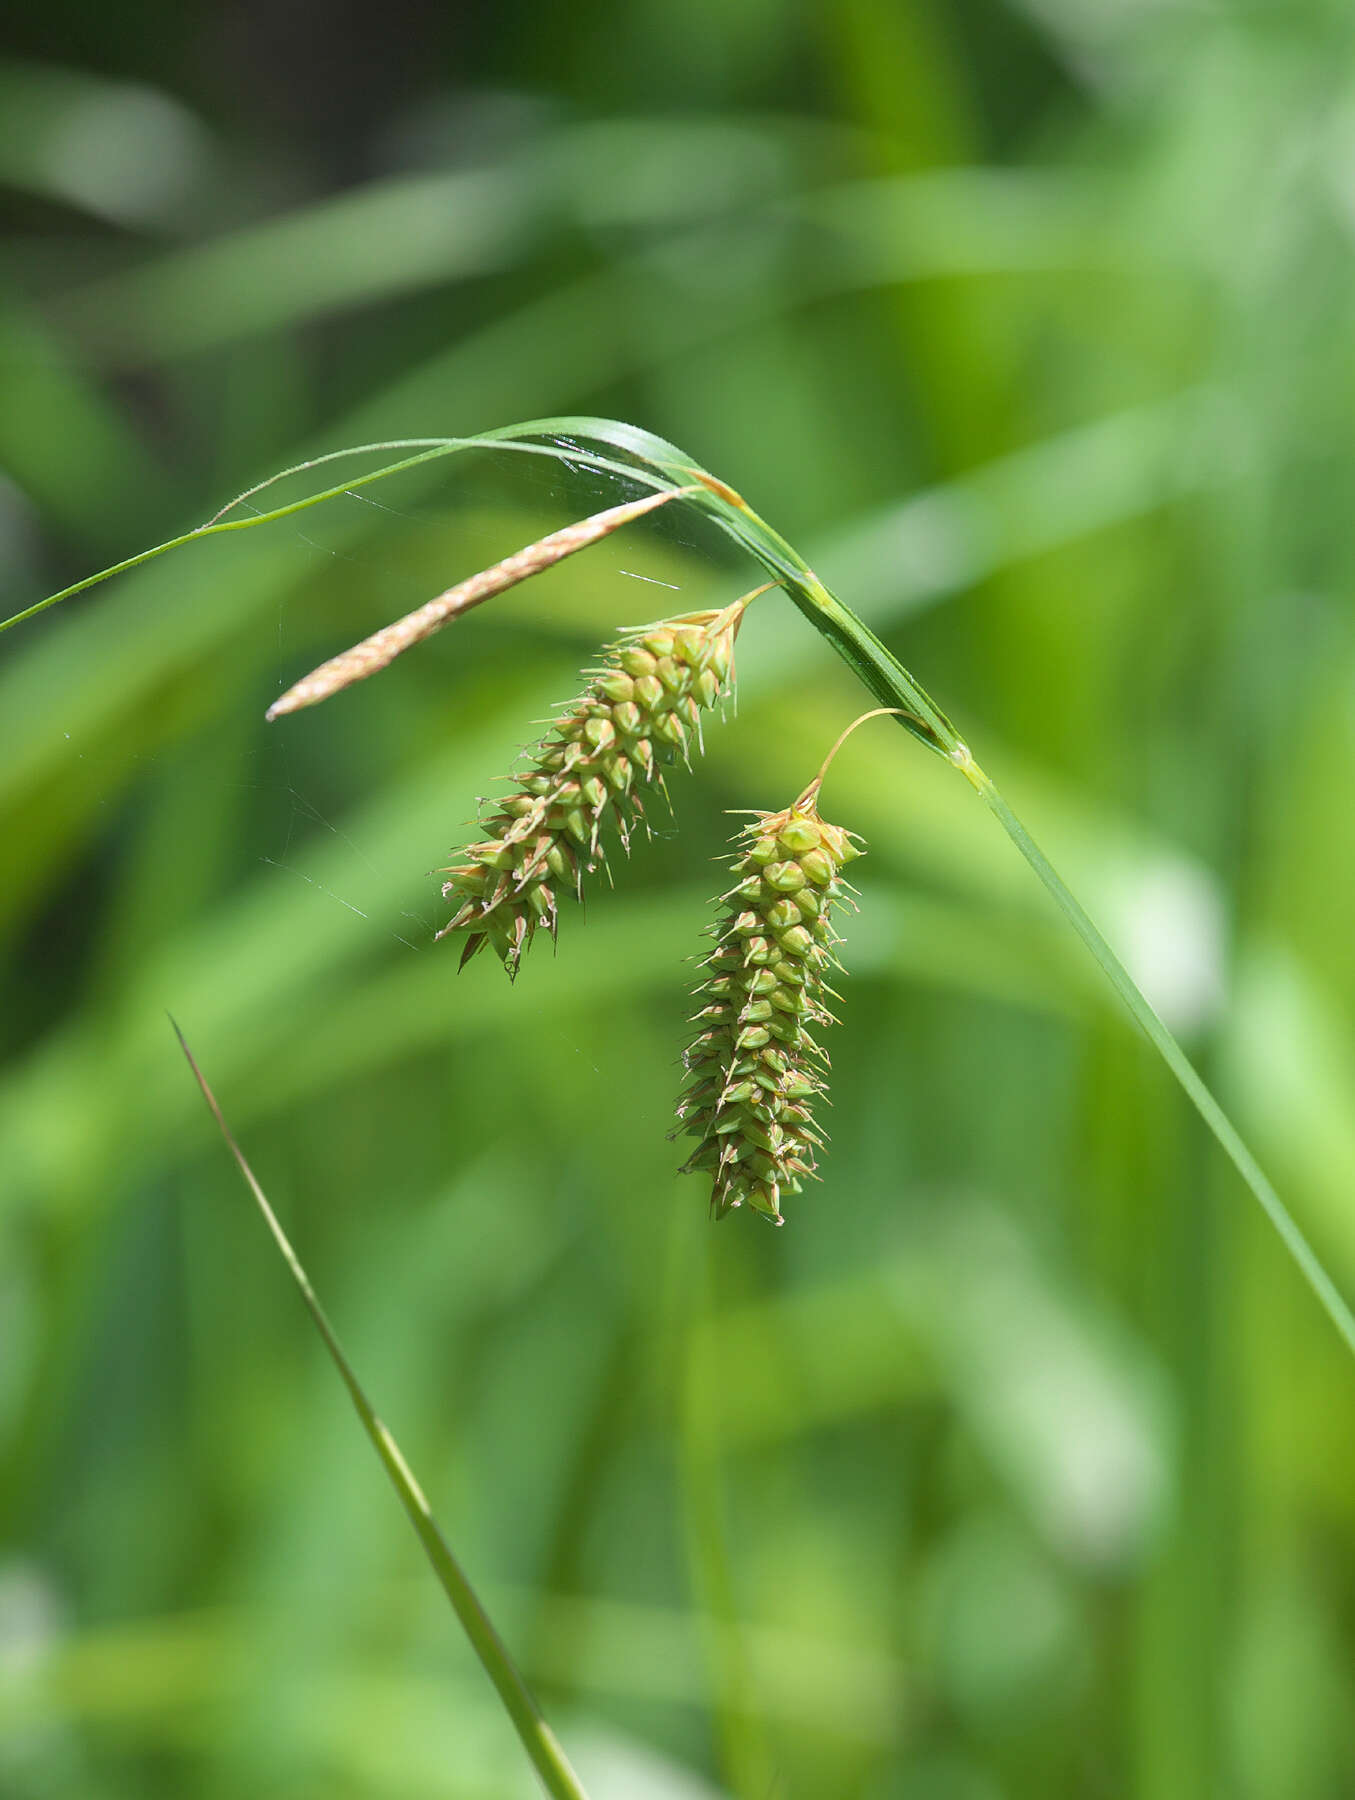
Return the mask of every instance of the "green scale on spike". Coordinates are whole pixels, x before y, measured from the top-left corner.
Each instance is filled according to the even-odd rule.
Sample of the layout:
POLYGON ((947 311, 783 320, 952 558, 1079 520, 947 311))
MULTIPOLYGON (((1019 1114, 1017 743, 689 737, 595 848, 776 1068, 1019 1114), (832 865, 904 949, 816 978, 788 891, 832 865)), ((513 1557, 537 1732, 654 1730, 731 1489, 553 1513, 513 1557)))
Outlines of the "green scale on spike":
POLYGON ((700 746, 700 717, 727 692, 732 679, 734 643, 750 595, 721 610, 694 613, 627 633, 590 675, 586 692, 561 715, 515 781, 515 790, 481 822, 487 837, 463 851, 465 861, 449 869, 443 891, 456 910, 439 935, 465 933, 462 966, 487 943, 512 977, 539 926, 556 935, 560 889, 581 898, 584 879, 605 864, 601 833, 610 822, 627 850, 633 828, 645 820, 641 789, 662 785, 662 767, 700 746))
POLYGON ((812 1123, 811 1103, 823 1090, 828 1058, 814 1038, 815 1028, 832 1023, 824 972, 836 963, 831 911, 844 894, 842 866, 862 853, 845 830, 821 820, 814 804, 817 784, 780 813, 758 813, 739 835, 745 845, 732 860, 737 882, 722 899, 724 915, 712 931, 717 941, 696 994, 704 1003, 694 1019, 700 1030, 683 1058, 689 1082, 676 1108, 684 1131, 702 1140, 683 1170, 709 1173, 713 1179, 712 1212, 718 1218, 744 1205, 781 1225, 781 1202, 816 1173, 816 1153, 823 1140, 812 1123))

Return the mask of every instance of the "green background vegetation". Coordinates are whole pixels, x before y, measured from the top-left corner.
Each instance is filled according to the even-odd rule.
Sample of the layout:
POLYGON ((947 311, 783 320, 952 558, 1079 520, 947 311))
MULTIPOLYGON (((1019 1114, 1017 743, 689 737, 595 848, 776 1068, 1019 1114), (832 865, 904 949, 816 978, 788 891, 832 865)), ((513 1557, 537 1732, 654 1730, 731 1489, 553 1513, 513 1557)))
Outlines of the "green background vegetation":
MULTIPOLYGON (((759 602, 740 641, 740 704, 674 794, 682 835, 661 831, 509 986, 485 958, 458 978, 435 879, 494 780, 617 625, 726 600, 758 577, 675 508, 496 602, 353 693, 268 728, 263 709, 312 664, 524 541, 623 495, 597 480, 508 455, 456 458, 261 530, 192 546, 36 619, 0 642, 0 1445, 0 1792, 25 1800, 262 1795, 500 1800, 534 1791, 518 1745, 436 1589, 181 1062, 164 1013, 181 1022, 369 1386, 597 1800, 847 1800, 1322 1800, 1355 1792, 1355 1367, 1239 1181, 997 827, 954 774, 884 723, 858 732, 834 766, 823 810, 869 840, 848 940, 825 1175, 775 1232, 742 1217, 713 1230, 668 1132, 691 967, 734 809, 789 801, 864 696, 789 604, 759 602)), ((683 444, 793 539, 944 705, 1200 1063, 1347 1294, 1355 1290, 1355 612, 1355 39, 1345 1, 1016 0, 432 7, 84 5, 53 0, 15 29, 0 74, 0 543, 6 612, 208 517, 237 490, 299 457, 378 437, 468 432, 560 410, 628 417, 683 444)))

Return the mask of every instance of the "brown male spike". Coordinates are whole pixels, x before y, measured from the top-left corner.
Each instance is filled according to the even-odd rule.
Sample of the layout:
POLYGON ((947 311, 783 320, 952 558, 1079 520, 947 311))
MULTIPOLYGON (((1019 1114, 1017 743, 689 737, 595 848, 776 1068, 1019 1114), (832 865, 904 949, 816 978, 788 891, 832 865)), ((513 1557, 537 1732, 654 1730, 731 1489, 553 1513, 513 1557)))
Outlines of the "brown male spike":
POLYGON ((275 701, 264 716, 269 720, 316 704, 338 692, 383 670, 399 655, 479 604, 526 580, 672 500, 683 498, 698 490, 690 487, 656 491, 578 521, 524 547, 491 567, 471 575, 413 611, 319 666, 275 701))

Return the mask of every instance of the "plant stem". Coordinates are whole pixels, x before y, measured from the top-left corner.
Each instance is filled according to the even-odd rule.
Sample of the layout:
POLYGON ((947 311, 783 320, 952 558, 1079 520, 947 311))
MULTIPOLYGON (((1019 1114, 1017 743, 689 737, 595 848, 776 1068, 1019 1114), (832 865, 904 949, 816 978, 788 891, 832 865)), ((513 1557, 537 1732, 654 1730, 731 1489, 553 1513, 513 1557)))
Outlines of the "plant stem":
POLYGON ((1184 1051, 1104 939, 1098 929, 990 779, 971 758, 962 769, 1055 900, 1063 914, 1087 946, 1128 1011, 1156 1049, 1254 1195, 1304 1277, 1347 1345, 1355 1352, 1355 1319, 1308 1241, 1262 1169, 1184 1051))

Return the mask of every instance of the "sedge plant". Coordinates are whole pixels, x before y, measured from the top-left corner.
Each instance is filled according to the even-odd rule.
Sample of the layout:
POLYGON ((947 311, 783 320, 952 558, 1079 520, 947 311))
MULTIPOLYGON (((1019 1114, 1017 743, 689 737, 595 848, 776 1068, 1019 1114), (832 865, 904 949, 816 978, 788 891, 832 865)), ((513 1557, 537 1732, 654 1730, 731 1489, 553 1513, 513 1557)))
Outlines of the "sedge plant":
MULTIPOLYGON (((1355 1316, 1285 1204, 1188 1058, 952 723, 915 679, 793 547, 727 484, 651 433, 613 421, 565 416, 466 436, 367 444, 312 460, 263 481, 203 525, 77 582, 0 624, 5 630, 126 569, 203 538, 264 526, 422 464, 482 449, 550 459, 626 484, 638 496, 529 545, 324 664, 268 709, 272 718, 340 693, 480 603, 662 506, 690 507, 728 536, 762 573, 763 585, 719 611, 660 621, 622 639, 585 677, 586 685, 482 821, 483 834, 446 873, 451 915, 443 930, 461 941, 463 963, 486 945, 514 977, 536 930, 557 931, 562 901, 582 898, 587 878, 602 866, 609 831, 627 847, 653 793, 665 797, 664 768, 699 747, 701 719, 729 688, 737 628, 752 598, 779 589, 853 671, 869 694, 926 750, 946 760, 992 813, 1091 953, 1122 1003, 1167 1066, 1257 1201, 1348 1348, 1355 1352, 1355 1316), (285 503, 257 508, 252 503, 277 483, 355 458, 386 460, 285 503)), ((824 1086, 817 1030, 827 1023, 833 940, 830 919, 845 864, 858 852, 849 832, 822 819, 816 807, 821 774, 788 808, 755 816, 739 837, 733 876, 702 977, 696 1039, 688 1049, 679 1123, 699 1140, 688 1165, 710 1177, 716 1216, 744 1207, 779 1223, 782 1198, 815 1172, 820 1136, 811 1111, 824 1086)), ((572 1796, 583 1792, 517 1677, 506 1651, 456 1571, 412 1478, 340 1360, 338 1365, 436 1568, 549 1793, 572 1796)), ((291 1251, 271 1217, 269 1222, 333 1354, 337 1348, 291 1251)))

